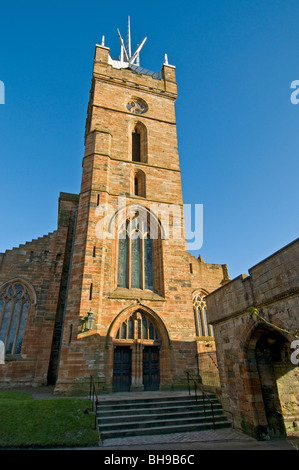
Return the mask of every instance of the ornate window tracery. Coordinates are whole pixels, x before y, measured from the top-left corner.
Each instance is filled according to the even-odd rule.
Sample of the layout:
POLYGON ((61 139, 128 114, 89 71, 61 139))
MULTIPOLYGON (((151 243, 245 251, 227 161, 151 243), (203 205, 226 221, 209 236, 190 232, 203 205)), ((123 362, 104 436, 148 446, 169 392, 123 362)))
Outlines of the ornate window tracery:
POLYGON ((213 327, 208 324, 207 312, 207 308, 205 298, 205 293, 201 292, 197 292, 193 298, 193 307, 195 316, 196 334, 198 336, 214 336, 213 327))
POLYGON ((138 311, 133 313, 130 317, 124 320, 117 332, 115 339, 124 340, 140 340, 159 341, 159 336, 157 330, 148 316, 138 311))
POLYGON ((5 354, 13 355, 19 355, 21 352, 22 344, 26 326, 29 311, 31 303, 30 295, 26 287, 20 282, 12 282, 4 286, 6 287, 0 293, 0 340, 5 344, 5 354))
POLYGON ((149 216, 146 214, 141 214, 137 212, 123 223, 119 233, 118 256, 118 273, 117 286, 125 288, 134 288, 154 290, 154 268, 153 245, 153 241, 150 237, 149 226, 149 216))

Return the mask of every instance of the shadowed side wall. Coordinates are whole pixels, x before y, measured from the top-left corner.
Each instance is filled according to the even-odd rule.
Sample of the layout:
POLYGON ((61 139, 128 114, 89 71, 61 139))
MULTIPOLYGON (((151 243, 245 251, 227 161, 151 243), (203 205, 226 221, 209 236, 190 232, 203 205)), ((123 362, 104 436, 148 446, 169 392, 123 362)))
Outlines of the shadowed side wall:
POLYGON ((269 418, 266 414, 265 401, 263 397, 261 376, 258 367, 258 354, 257 341, 263 337, 267 339, 269 344, 275 341, 272 334, 279 332, 284 340, 279 352, 279 358, 271 358, 282 412, 287 433, 294 432, 298 429, 299 378, 298 366, 292 364, 290 359, 291 351, 290 347, 299 329, 299 240, 297 239, 271 256, 250 269, 249 276, 241 275, 206 297, 209 314, 209 318, 214 327, 216 345, 222 392, 223 405, 234 421, 235 425, 258 438, 262 438, 269 434, 269 418), (249 314, 248 310, 253 305, 265 321, 249 314))

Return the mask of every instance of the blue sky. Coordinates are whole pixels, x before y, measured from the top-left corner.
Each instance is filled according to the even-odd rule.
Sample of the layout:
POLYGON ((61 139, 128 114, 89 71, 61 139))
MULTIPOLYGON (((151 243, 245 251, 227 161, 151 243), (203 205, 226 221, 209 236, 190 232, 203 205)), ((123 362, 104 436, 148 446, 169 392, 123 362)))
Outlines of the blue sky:
POLYGON ((291 81, 299 80, 298 29, 299 0, 274 1, 232 0, 124 2, 85 1, 17 2, 1 6, 0 55, 0 79, 5 85, 5 105, 0 105, 1 211, 0 252, 43 235, 56 229, 59 192, 78 193, 80 189, 85 123, 91 78, 94 47, 104 35, 112 57, 119 54, 117 27, 125 37, 128 14, 131 18, 132 48, 147 35, 147 41, 141 53, 141 66, 159 72, 167 52, 170 65, 175 64, 179 95, 176 104, 178 138, 184 203, 204 205, 203 247, 199 251, 206 262, 227 264, 232 279, 299 236, 298 199, 299 106, 291 103, 291 81))

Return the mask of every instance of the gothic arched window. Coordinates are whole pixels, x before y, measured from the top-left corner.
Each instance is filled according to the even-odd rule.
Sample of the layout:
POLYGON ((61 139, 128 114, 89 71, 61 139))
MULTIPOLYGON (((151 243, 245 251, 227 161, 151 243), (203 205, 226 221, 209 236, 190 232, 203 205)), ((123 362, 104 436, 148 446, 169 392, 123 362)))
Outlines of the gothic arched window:
POLYGON ((137 339, 142 340, 147 340, 158 341, 159 337, 158 333, 150 318, 142 313, 138 311, 132 314, 128 319, 124 320, 116 334, 116 339, 125 340, 133 340, 137 339))
POLYGON ((132 161, 136 162, 140 162, 141 160, 140 138, 140 134, 136 128, 132 134, 132 161))
POLYGON ((149 226, 149 215, 146 213, 136 212, 133 216, 126 220, 122 225, 119 233, 118 254, 118 271, 117 286, 125 288, 134 288, 154 290, 154 268, 153 241, 150 237, 149 226))
POLYGON ((13 282, 7 284, 2 292, 0 290, 0 340, 5 344, 5 354, 12 354, 17 355, 21 353, 22 344, 31 301, 29 293, 25 286, 20 282, 13 282))
POLYGON ((195 317, 196 332, 197 336, 214 336, 213 329, 212 325, 208 325, 207 312, 205 297, 206 294, 202 293, 204 292, 199 292, 194 295, 193 300, 193 306, 195 317))
POLYGON ((134 181, 134 194, 138 196, 140 192, 139 189, 138 178, 139 177, 135 176, 134 181))
POLYGON ((142 197, 146 197, 146 178, 145 173, 141 170, 136 170, 136 169, 132 172, 131 177, 131 194, 137 196, 142 197))
POLYGON ((131 135, 132 162, 140 162, 147 163, 147 130, 144 124, 139 121, 135 126, 131 135))

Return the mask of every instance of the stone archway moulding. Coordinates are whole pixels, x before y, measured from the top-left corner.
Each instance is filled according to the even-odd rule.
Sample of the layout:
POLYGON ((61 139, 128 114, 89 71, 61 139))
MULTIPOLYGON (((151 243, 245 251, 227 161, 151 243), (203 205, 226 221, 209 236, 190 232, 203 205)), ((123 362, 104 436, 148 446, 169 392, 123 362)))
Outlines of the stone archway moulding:
POLYGON ((163 344, 170 346, 170 340, 168 332, 166 327, 164 323, 157 313, 148 307, 142 304, 135 304, 132 306, 127 307, 118 314, 112 322, 108 330, 106 337, 106 347, 109 347, 110 341, 114 339, 119 328, 124 321, 131 316, 134 312, 139 311, 149 316, 157 330, 160 333, 163 344))
MULTIPOLYGON (((105 367, 108 387, 112 387, 114 347, 118 342, 116 336, 118 331, 123 322, 136 312, 143 314, 151 321, 158 334, 160 342, 160 381, 161 387, 170 381, 172 375, 171 366, 172 361, 170 360, 171 348, 169 335, 166 326, 158 314, 148 307, 139 303, 130 306, 121 311, 112 322, 107 332, 105 348, 106 352, 105 357, 105 367)), ((142 357, 143 345, 146 344, 143 340, 128 340, 122 344, 127 344, 133 351, 133 356, 132 361, 134 361, 132 375, 132 387, 138 388, 142 387, 142 357)))

